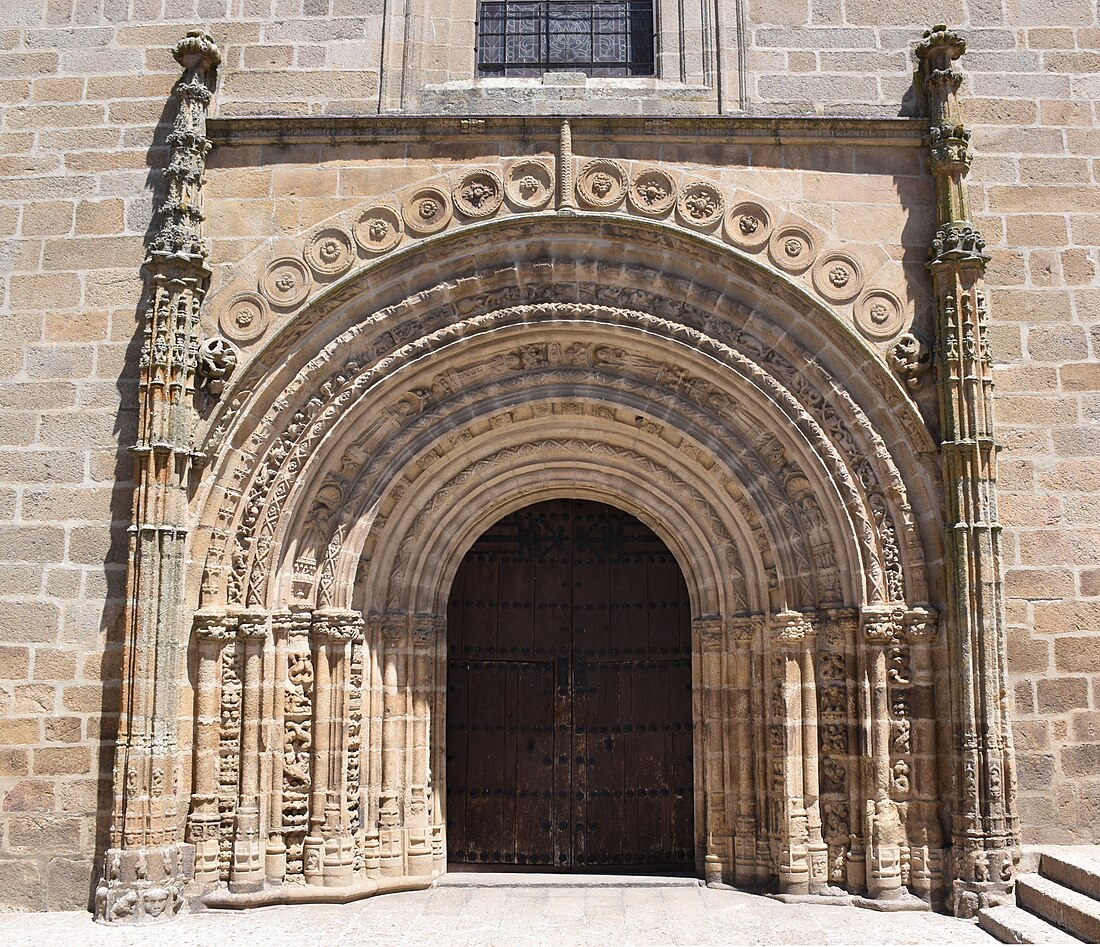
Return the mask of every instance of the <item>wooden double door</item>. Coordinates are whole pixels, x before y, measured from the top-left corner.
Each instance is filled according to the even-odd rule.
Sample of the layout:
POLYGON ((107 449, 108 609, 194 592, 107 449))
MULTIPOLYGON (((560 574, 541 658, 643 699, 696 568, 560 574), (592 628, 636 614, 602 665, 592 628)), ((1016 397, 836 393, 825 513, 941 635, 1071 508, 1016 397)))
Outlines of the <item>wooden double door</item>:
POLYGON ((571 870, 622 868, 682 868, 694 864, 690 609, 686 586, 677 563, 663 542, 639 520, 617 509, 591 501, 555 500, 523 509, 494 525, 470 550, 457 573, 448 606, 447 789, 448 850, 451 862, 571 870))

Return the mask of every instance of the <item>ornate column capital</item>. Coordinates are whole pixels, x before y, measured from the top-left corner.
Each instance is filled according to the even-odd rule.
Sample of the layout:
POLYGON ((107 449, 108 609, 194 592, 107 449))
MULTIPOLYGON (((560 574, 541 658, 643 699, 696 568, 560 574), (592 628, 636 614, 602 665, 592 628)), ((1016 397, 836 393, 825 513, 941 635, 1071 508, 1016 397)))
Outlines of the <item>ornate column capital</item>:
POLYGON ((929 605, 921 604, 908 609, 904 616, 904 636, 912 644, 932 643, 938 636, 940 629, 940 617, 938 612, 929 605))
POLYGON ((237 615, 237 623, 236 634, 238 638, 247 641, 262 641, 268 636, 270 623, 270 615, 263 609, 247 609, 237 615))
POLYGON ((716 651, 721 650, 725 639, 723 621, 719 616, 711 615, 696 618, 692 620, 692 629, 702 651, 716 651))
POLYGON ((311 635, 318 644, 341 643, 354 640, 362 636, 365 621, 361 613, 354 610, 325 608, 312 612, 311 635))
POLYGON ((816 614, 789 610, 785 610, 771 616, 768 622, 768 630, 773 641, 781 646, 793 646, 815 637, 816 631, 812 618, 817 618, 816 614))
POLYGON ((906 609, 902 606, 888 605, 884 606, 864 606, 860 612, 860 621, 864 639, 869 643, 877 645, 887 645, 893 642, 903 631, 906 609))
POLYGON ((728 638, 738 647, 745 647, 750 646, 762 636, 769 618, 761 612, 747 615, 732 616, 726 620, 728 638))
POLYGON ((429 647, 441 639, 446 623, 445 617, 432 614, 419 614, 413 617, 412 628, 412 634, 413 644, 419 648, 429 647))
POLYGON ((236 635, 237 616, 228 614, 224 609, 217 607, 208 607, 197 610, 193 617, 193 631, 198 640, 215 640, 222 641, 231 639, 236 635))

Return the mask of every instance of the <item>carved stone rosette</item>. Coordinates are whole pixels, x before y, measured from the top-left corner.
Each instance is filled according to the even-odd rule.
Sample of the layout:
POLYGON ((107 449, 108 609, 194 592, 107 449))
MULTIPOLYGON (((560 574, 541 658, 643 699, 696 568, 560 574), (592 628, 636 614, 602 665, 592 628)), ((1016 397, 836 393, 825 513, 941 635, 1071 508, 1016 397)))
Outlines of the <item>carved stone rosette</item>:
MULTIPOLYGON (((181 673, 181 651, 186 638, 182 609, 185 544, 188 528, 187 489, 196 457, 192 443, 192 422, 200 344, 199 311, 210 277, 203 234, 201 188, 210 144, 206 136, 206 117, 221 55, 209 36, 195 30, 178 43, 172 52, 184 71, 174 91, 178 109, 168 143, 170 155, 165 174, 166 192, 145 264, 146 302, 140 363, 138 435, 133 449, 135 489, 128 564, 128 598, 123 618, 122 699, 116 745, 112 821, 103 877, 95 894, 95 915, 100 922, 147 921, 168 918, 181 908, 183 884, 191 877, 195 848, 183 841, 176 806, 179 759, 177 751, 177 688, 181 673)), ((204 822, 199 836, 211 828, 213 822, 204 822)))
POLYGON ((948 903, 957 916, 972 917, 983 907, 1011 900, 1019 843, 1014 756, 1006 706, 1007 676, 1002 551, 997 504, 992 365, 988 334, 989 313, 982 282, 988 258, 981 235, 972 223, 965 178, 970 166, 969 133, 964 126, 958 93, 962 78, 954 63, 966 50, 966 41, 940 24, 927 31, 917 51, 931 123, 929 142, 939 227, 931 249, 930 267, 937 303, 935 369, 940 402, 941 454, 946 504, 945 552, 948 584, 946 621, 956 739, 954 784, 959 788, 952 815, 952 885, 948 903))

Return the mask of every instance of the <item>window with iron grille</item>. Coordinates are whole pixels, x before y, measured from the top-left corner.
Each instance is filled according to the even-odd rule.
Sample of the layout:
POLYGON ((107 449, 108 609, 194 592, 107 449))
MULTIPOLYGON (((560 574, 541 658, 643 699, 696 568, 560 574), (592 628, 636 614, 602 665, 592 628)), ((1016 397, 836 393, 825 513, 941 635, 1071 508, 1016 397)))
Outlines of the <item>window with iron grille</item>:
POLYGON ((583 72, 592 77, 654 76, 654 13, 652 0, 482 0, 479 9, 478 40, 478 73, 483 76, 534 77, 553 71, 583 72))

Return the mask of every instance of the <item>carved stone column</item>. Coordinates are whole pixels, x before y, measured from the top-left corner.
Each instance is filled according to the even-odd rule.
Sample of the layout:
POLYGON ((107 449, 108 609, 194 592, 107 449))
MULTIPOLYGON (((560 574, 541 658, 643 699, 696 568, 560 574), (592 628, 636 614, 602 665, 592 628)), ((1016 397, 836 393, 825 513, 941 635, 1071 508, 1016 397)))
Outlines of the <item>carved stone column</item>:
POLYGON ((973 917, 979 908, 1011 900, 1019 842, 1014 763, 1006 703, 1007 669, 1001 541, 997 504, 992 365, 988 334, 989 315, 982 282, 988 257, 982 237, 972 223, 965 179, 970 167, 969 132, 963 124, 958 93, 963 77, 953 64, 966 50, 966 41, 941 25, 927 32, 917 50, 924 93, 930 115, 930 163, 935 181, 938 230, 932 244, 930 265, 938 309, 935 365, 940 404, 942 464, 946 503, 945 552, 948 589, 946 623, 956 740, 956 786, 952 830, 954 881, 949 905, 958 916, 973 917))
POLYGON ((809 883, 810 894, 824 894, 829 886, 828 861, 828 849, 823 837, 820 803, 819 746, 817 681, 815 657, 817 638, 813 624, 808 624, 802 638, 798 657, 800 668, 803 787, 803 800, 807 819, 809 883))
POLYGON ((386 616, 382 622, 382 694, 381 787, 379 805, 379 869, 382 876, 399 876, 405 873, 403 828, 405 815, 403 811, 408 694, 405 686, 409 632, 407 616, 386 616))
POLYGON ((219 881, 219 830, 221 818, 217 801, 217 769, 221 706, 218 672, 223 644, 234 637, 237 618, 227 616, 223 609, 202 609, 194 615, 194 639, 196 643, 197 661, 191 806, 187 829, 187 839, 195 848, 194 880, 202 885, 215 884, 219 881))
POLYGON ((412 875, 431 875, 433 866, 431 820, 432 812, 429 755, 429 711, 433 685, 437 619, 432 615, 418 616, 414 619, 409 687, 411 701, 409 727, 409 769, 411 781, 406 802, 407 818, 407 874, 412 875))
POLYGON ((802 667, 799 656, 807 637, 814 635, 809 619, 801 612, 785 611, 771 617, 769 629, 772 641, 772 651, 771 762, 773 770, 773 792, 778 793, 779 881, 782 894, 805 895, 810 891, 809 836, 804 795, 802 667))
POLYGON ((722 883, 730 874, 732 854, 725 774, 725 763, 728 750, 725 744, 725 709, 727 697, 724 675, 725 634, 721 617, 696 617, 692 622, 693 641, 697 643, 701 683, 696 711, 701 721, 701 732, 695 744, 696 758, 701 762, 704 799, 705 837, 704 876, 708 884, 722 883))
POLYGON ((290 751, 285 737, 288 669, 288 639, 294 623, 294 614, 285 610, 274 612, 271 617, 271 629, 274 649, 271 714, 268 724, 271 733, 267 741, 270 748, 270 778, 267 815, 267 837, 264 856, 266 882, 273 885, 283 884, 287 871, 287 849, 283 821, 284 799, 284 764, 290 751))
MULTIPOLYGON (((913 769, 907 776, 910 784, 907 825, 910 871, 909 885, 914 894, 938 908, 943 905, 943 836, 940 822, 937 759, 931 651, 939 630, 939 615, 928 606, 919 606, 906 611, 904 622, 904 639, 910 651, 909 717, 900 716, 895 706, 891 723, 892 752, 896 759, 908 759, 913 769)), ((895 762, 895 786, 899 779, 895 762)))
POLYGON ((752 699, 753 689, 753 653, 761 648, 766 615, 753 615, 730 619, 728 637, 733 654, 733 697, 732 720, 734 731, 732 740, 726 751, 729 761, 736 769, 736 810, 734 834, 734 880, 740 886, 750 886, 762 882, 768 867, 759 863, 757 847, 759 828, 755 797, 754 771, 757 767, 758 748, 754 736, 752 699))
POLYGON ((264 863, 265 841, 261 826, 260 773, 260 741, 262 722, 263 665, 264 646, 268 633, 268 616, 264 611, 248 610, 240 615, 237 627, 237 636, 242 652, 242 692, 240 762, 240 792, 236 812, 230 883, 230 890, 244 892, 261 890, 265 878, 264 863))
POLYGON ((135 492, 130 532, 126 607, 122 622, 122 700, 115 751, 113 816, 104 874, 96 894, 96 918, 103 922, 152 920, 171 916, 181 907, 183 884, 192 876, 194 849, 182 841, 177 813, 178 680, 186 632, 183 611, 183 576, 187 523, 187 489, 193 463, 192 416, 199 343, 199 310, 210 276, 201 228, 201 186, 209 144, 204 123, 221 56, 210 38, 197 31, 186 36, 172 51, 185 72, 173 92, 179 106, 169 141, 170 156, 159 226, 146 258, 147 296, 140 367, 137 440, 133 447, 135 492))
POLYGON ((866 791, 864 834, 868 848, 867 887, 871 899, 891 900, 905 897, 901 875, 901 848, 904 832, 898 807, 891 797, 890 732, 890 717, 888 697, 887 654, 892 643, 901 632, 904 609, 891 606, 869 606, 862 609, 861 673, 869 740, 866 749, 864 786, 866 791))
POLYGON ((313 643, 314 682, 313 749, 311 779, 309 834, 304 842, 304 873, 308 884, 332 887, 350 884, 353 878, 354 840, 349 832, 345 782, 347 749, 346 688, 350 642, 362 633, 362 619, 358 612, 335 609, 314 611, 311 632, 313 643))

